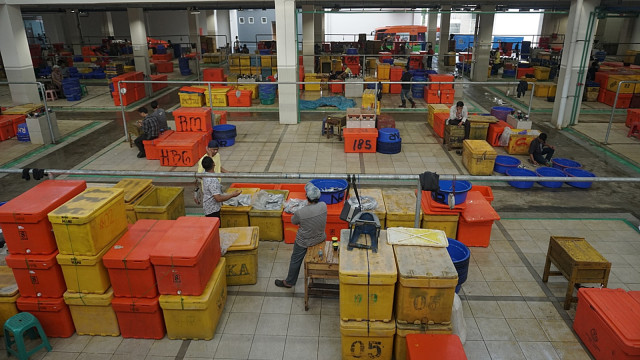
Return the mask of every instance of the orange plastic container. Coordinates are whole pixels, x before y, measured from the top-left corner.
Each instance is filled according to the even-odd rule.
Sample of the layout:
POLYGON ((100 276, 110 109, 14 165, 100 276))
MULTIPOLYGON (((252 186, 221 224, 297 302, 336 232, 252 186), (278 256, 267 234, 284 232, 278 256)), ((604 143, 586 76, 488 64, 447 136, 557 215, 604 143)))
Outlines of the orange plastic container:
POLYGON ((0 207, 0 223, 10 254, 50 254, 56 250, 57 246, 50 221, 47 214, 86 189, 86 182, 82 180, 44 180, 43 182, 9 201, 0 207))
POLYGON ((223 68, 206 68, 208 69, 203 69, 203 81, 225 81, 226 79, 223 68))
POLYGON ((0 121, 5 120, 10 120, 12 124, 13 132, 16 136, 18 133, 18 125, 21 123, 25 123, 26 121, 26 115, 0 115, 0 121))
POLYGON ((146 158, 150 160, 156 160, 160 159, 160 152, 157 145, 175 132, 172 130, 166 130, 158 136, 158 138, 151 140, 143 140, 143 144, 145 149, 146 158))
POLYGON ((492 190, 490 186, 472 185, 470 192, 471 191, 476 191, 481 193, 487 201, 488 201, 490 205, 494 199, 494 196, 492 190))
MULTIPOLYGON (((392 94, 400 94, 402 89, 401 86, 401 84, 390 84, 390 88, 389 92, 392 94)), ((400 81, 400 79, 399 79, 395 81, 400 81)))
POLYGON ((5 120, 0 120, 0 141, 8 140, 16 135, 13 129, 13 125, 11 120, 3 119, 5 120))
POLYGON ((503 132, 506 127, 513 128, 508 123, 502 120, 497 121, 499 122, 489 124, 487 135, 487 139, 486 139, 488 143, 495 147, 499 145, 499 139, 503 132))
MULTIPOLYGON (((282 211, 283 226, 284 242, 288 244, 294 244, 299 226, 292 224, 291 219, 293 214, 282 211)), ((303 188, 303 192, 290 192, 287 198, 287 201, 291 199, 306 199, 306 194, 303 188)))
POLYGON ((56 259, 57 251, 47 255, 35 255, 11 254, 7 255, 5 259, 7 264, 13 271, 21 296, 34 297, 42 297, 53 298, 62 297, 67 288, 61 268, 56 259))
POLYGON ((343 129, 344 143, 344 149, 345 153, 376 153, 376 141, 378 134, 377 129, 371 128, 347 128, 343 129))
POLYGON ((173 111, 173 114, 176 126, 176 131, 181 132, 212 132, 211 115, 211 109, 204 107, 197 107, 189 108, 182 107, 173 111))
POLYGON ((54 337, 67 338, 74 334, 75 329, 69 308, 65 303, 63 298, 45 298, 19 297, 17 301, 17 306, 20 311, 28 312, 35 316, 39 321, 47 337, 54 337))
POLYGON ((439 104, 441 100, 440 93, 438 90, 434 90, 430 89, 431 90, 425 90, 424 94, 425 98, 425 101, 429 104, 439 104))
POLYGON ((194 132, 175 132, 156 145, 160 153, 160 162, 162 166, 168 166, 189 167, 194 166, 203 154, 201 142, 206 133, 194 132))
POLYGON ((331 84, 330 86, 332 94, 333 93, 340 93, 344 92, 344 80, 330 80, 331 84))
POLYGON ((277 184, 273 184, 253 183, 232 183, 229 188, 258 188, 262 190, 274 190, 279 189, 279 185, 277 184))
POLYGON ((443 104, 447 104, 452 105, 454 101, 455 91, 456 90, 449 89, 445 89, 440 91, 441 96, 440 97, 440 102, 443 104))
POLYGON ((161 220, 141 219, 134 223, 129 229, 112 247, 103 257, 103 262, 108 271, 115 297, 153 298, 158 296, 155 273, 150 261, 150 254, 164 234, 173 226, 174 222, 170 220, 161 220))
POLYGON ((339 241, 340 239, 341 230, 350 228, 347 222, 340 219, 340 214, 344 205, 344 199, 343 201, 332 205, 327 205, 327 211, 328 211, 326 227, 325 226, 326 240, 331 241, 333 237, 337 237, 339 241))
POLYGON ((440 138, 444 138, 444 133, 446 121, 448 119, 449 115, 448 113, 435 113, 434 116, 434 131, 440 138))
POLYGON ((287 190, 291 193, 292 192, 305 192, 305 185, 307 184, 299 184, 291 183, 293 184, 286 183, 284 184, 280 184, 278 188, 276 189, 281 190, 287 190))
POLYGON ((163 315, 158 301, 158 297, 150 298, 137 298, 121 297, 112 299, 112 306, 117 318, 121 334, 123 338, 160 339, 164 338, 166 331, 163 315))
MULTIPOLYGON (((435 74, 430 74, 429 77, 429 81, 432 82, 452 82, 455 80, 454 79, 453 75, 435 74)), ((453 84, 429 84, 429 88, 430 90, 434 90, 453 89, 453 84)))
POLYGON ((459 221, 457 234, 458 240, 469 246, 489 247, 491 230, 493 222, 501 218, 481 193, 474 191, 467 193, 466 206, 462 212, 459 221))
POLYGON ((228 101, 230 107, 251 107, 252 90, 236 90, 234 91, 229 91, 227 94, 228 101))
POLYGON ((519 78, 525 77, 525 75, 529 74, 533 75, 535 71, 535 70, 533 67, 529 68, 523 68, 520 67, 517 69, 517 73, 516 78, 521 79, 519 78))
POLYGON ((466 360, 467 358, 462 343, 457 335, 433 334, 406 334, 407 360, 434 360, 438 359, 457 360, 466 360))
POLYGON ((172 73, 173 71, 173 63, 168 61, 157 61, 153 62, 156 64, 156 69, 158 73, 172 73))
POLYGON ((220 222, 218 218, 200 217, 180 217, 158 242, 157 246, 151 251, 150 258, 155 270, 159 293, 165 295, 201 295, 215 268, 221 256, 219 230, 220 222))
POLYGON ((573 328, 595 359, 599 360, 604 359, 627 360, 640 358, 640 304, 624 290, 618 289, 581 288, 578 292, 578 303, 573 328))
POLYGON ((626 127, 631 127, 631 124, 636 121, 640 121, 640 109, 628 109, 627 112, 627 117, 625 123, 626 127))

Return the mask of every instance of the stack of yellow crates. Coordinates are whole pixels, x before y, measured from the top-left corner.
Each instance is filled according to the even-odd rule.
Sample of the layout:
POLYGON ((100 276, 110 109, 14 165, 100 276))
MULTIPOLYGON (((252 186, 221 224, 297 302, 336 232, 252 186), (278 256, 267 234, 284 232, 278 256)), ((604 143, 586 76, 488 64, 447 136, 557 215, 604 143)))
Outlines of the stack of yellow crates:
POLYGON ((375 89, 367 89, 363 91, 362 100, 362 108, 366 109, 370 109, 372 110, 376 107, 376 115, 380 115, 380 111, 381 105, 380 101, 377 101, 377 98, 375 89))
MULTIPOLYGON (((312 73, 307 73, 306 75, 305 73, 304 81, 307 82, 320 82, 322 77, 318 74, 312 73)), ((320 91, 321 89, 321 85, 319 84, 305 84, 305 90, 310 91, 320 91)))
POLYGON ((256 225, 249 227, 238 227, 219 229, 220 239, 223 243, 228 239, 236 239, 229 248, 224 256, 226 260, 226 269, 227 285, 231 286, 240 285, 253 285, 257 283, 258 273, 258 251, 259 229, 256 225))
POLYGON ((120 332, 116 316, 111 304, 113 293, 108 273, 102 262, 102 257, 127 230, 127 218, 125 209, 124 190, 119 188, 88 188, 88 189, 48 214, 52 226, 59 252, 55 259, 61 267, 67 288, 63 298, 69 307, 77 333, 83 335, 119 336, 120 332))
POLYGON ((114 188, 122 188, 124 191, 124 197, 126 214, 128 223, 133 224, 138 220, 135 212, 134 207, 140 200, 145 195, 153 189, 152 179, 123 179, 114 185, 114 188))
MULTIPOLYGON (((395 338, 395 360, 402 360, 406 359, 406 334, 452 334, 451 315, 455 291, 458 280, 457 271, 445 247, 393 245, 393 247, 396 259, 399 279, 396 289, 395 312, 397 320, 397 332, 395 338)), ((447 238, 444 232, 440 230, 402 228, 387 231, 389 235, 417 239, 424 239, 429 243, 447 243, 447 238)))
POLYGON ((429 104, 428 107, 428 123, 433 129, 434 123, 434 114, 437 113, 449 113, 450 109, 448 105, 442 104, 429 104))
MULTIPOLYGON (((239 227, 249 227, 249 212, 252 207, 251 205, 243 206, 235 206, 227 205, 223 204, 221 208, 221 223, 220 228, 239 227)), ((252 199, 260 190, 259 188, 232 188, 235 190, 240 190, 243 195, 250 195, 252 199)))
POLYGON ((537 80, 542 81, 549 80, 550 70, 552 70, 548 67, 540 66, 534 66, 534 76, 537 80))
POLYGON ((257 99, 259 94, 258 93, 258 84, 254 82, 250 82, 248 83, 244 83, 238 84, 237 89, 242 90, 248 90, 252 91, 252 99, 257 99))
POLYGON ((462 162, 471 175, 492 175, 497 153, 495 149, 485 140, 464 140, 463 145, 462 162))
POLYGON ((184 187, 154 187, 139 200, 134 207, 137 219, 173 220, 185 215, 184 194, 184 187))
MULTIPOLYGON (((414 227, 416 204, 417 199, 413 190, 403 189, 383 189, 383 196, 387 214, 386 223, 387 228, 394 227, 414 227)), ((422 211, 419 216, 419 225, 422 218, 422 211)))
POLYGON ((286 200, 289 194, 289 190, 260 190, 272 195, 282 195, 283 202, 280 205, 280 209, 271 210, 259 209, 254 206, 249 212, 249 221, 251 226, 257 226, 260 230, 260 240, 273 241, 284 241, 284 234, 282 218, 282 214, 284 206, 284 200, 286 200))
POLYGON ((261 65, 268 68, 272 67, 272 55, 262 55, 260 56, 261 60, 261 65))
MULTIPOLYGON (((349 238, 350 234, 349 230, 342 230, 341 235, 340 250, 339 280, 340 284, 340 327, 342 346, 342 359, 352 360, 366 358, 392 359, 393 350, 393 340, 396 329, 396 323, 393 317, 393 309, 395 286, 397 278, 397 271, 392 247, 387 242, 386 231, 380 231, 377 252, 367 249, 354 248, 348 251, 349 238)), ((367 245, 371 244, 369 236, 361 235, 357 242, 367 245)))

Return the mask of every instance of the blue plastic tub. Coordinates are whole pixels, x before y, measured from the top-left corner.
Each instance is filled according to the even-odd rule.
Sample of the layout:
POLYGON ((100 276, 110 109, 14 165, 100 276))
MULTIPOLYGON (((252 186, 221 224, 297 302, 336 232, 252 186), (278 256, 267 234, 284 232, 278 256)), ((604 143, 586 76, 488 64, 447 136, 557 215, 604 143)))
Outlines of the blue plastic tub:
POLYGON ((220 147, 228 147, 234 145, 235 141, 235 138, 230 138, 226 139, 217 139, 218 143, 220 147))
POLYGON ((580 168, 583 166, 579 162, 564 158, 553 158, 552 160, 553 168, 559 169, 560 170, 564 170, 568 168, 580 168))
POLYGON ((508 169, 517 168, 521 163, 521 161, 515 157, 503 155, 498 155, 495 160, 494 171, 503 174, 505 174, 508 169))
MULTIPOLYGON (((585 170, 576 168, 564 168, 564 173, 570 177, 595 177, 595 174, 585 170)), ((591 182, 574 182, 566 181, 567 184, 573 187, 584 189, 590 188, 592 184, 591 182)))
POLYGON ((356 48, 347 48, 346 53, 348 55, 358 55, 358 49, 356 48))
POLYGON ((334 204, 344 201, 346 189, 348 185, 347 180, 337 179, 314 179, 310 181, 310 182, 320 189, 321 193, 320 201, 324 202, 328 205, 334 204))
MULTIPOLYGON (((534 171, 527 169, 517 168, 513 168, 506 171, 506 175, 511 176, 538 176, 534 171)), ((509 181, 508 184, 516 188, 523 189, 528 189, 533 186, 534 182, 530 181, 509 181)))
MULTIPOLYGON (((566 177, 567 175, 561 170, 555 168, 545 167, 540 168, 536 169, 536 174, 541 177, 566 177)), ((538 181, 539 184, 545 187, 550 188, 560 188, 564 182, 546 181, 538 181)))
POLYGON ((443 204, 447 204, 449 194, 453 192, 455 200, 455 206, 463 203, 466 201, 467 193, 471 188, 472 184, 468 181, 460 180, 455 180, 455 187, 453 181, 449 180, 440 180, 439 183, 440 190, 437 192, 431 192, 432 198, 436 201, 443 204))
POLYGON ((236 130, 236 126, 234 125, 227 124, 223 124, 221 125, 217 125, 213 127, 213 139, 217 140, 224 139, 228 139, 235 138, 237 135, 236 130))
POLYGON ((382 142, 378 140, 376 144, 376 152, 384 154, 396 154, 401 152, 402 146, 401 140, 399 137, 397 142, 382 142))
POLYGON ((378 139, 376 139, 380 142, 393 143, 402 141, 401 140, 399 130, 395 128, 383 128, 378 130, 378 139))
POLYGON ((470 250, 466 245, 459 241, 454 239, 448 238, 449 246, 448 244, 447 250, 456 269, 458 274, 458 283, 455 289, 455 292, 458 293, 462 284, 466 281, 467 277, 470 258, 470 250))
POLYGON ((512 113, 514 110, 513 108, 507 107, 496 106, 491 109, 491 115, 492 115, 501 120, 506 121, 508 115, 512 113))

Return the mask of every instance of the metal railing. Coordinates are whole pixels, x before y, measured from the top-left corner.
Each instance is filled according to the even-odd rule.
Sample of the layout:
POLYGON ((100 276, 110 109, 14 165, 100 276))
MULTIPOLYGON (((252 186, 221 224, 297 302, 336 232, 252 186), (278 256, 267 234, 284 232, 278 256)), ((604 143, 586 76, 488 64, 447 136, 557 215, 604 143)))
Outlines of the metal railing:
POLYGON ((38 86, 39 90, 41 93, 44 109, 45 107, 45 112, 50 133, 52 141, 55 145, 56 140, 52 125, 46 98, 46 89, 43 83, 39 82, 0 82, 0 85, 34 85, 38 86))
POLYGON ((605 137, 603 144, 607 145, 613 121, 614 114, 615 112, 618 99, 620 91, 621 85, 626 84, 640 84, 640 81, 636 80, 637 81, 620 81, 617 86, 616 93, 613 105, 612 104, 612 109, 605 137))

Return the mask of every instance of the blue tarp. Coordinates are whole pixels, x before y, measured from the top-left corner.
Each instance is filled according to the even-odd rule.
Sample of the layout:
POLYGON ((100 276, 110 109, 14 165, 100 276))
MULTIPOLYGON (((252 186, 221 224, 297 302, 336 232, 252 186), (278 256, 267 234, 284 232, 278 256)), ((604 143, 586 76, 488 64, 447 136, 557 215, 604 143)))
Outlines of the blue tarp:
POLYGON ((342 96, 335 96, 331 97, 322 97, 316 100, 299 100, 299 106, 301 110, 306 110, 315 109, 322 106, 332 106, 336 107, 341 110, 345 110, 348 108, 352 108, 356 106, 356 104, 354 100, 346 98, 342 96))

